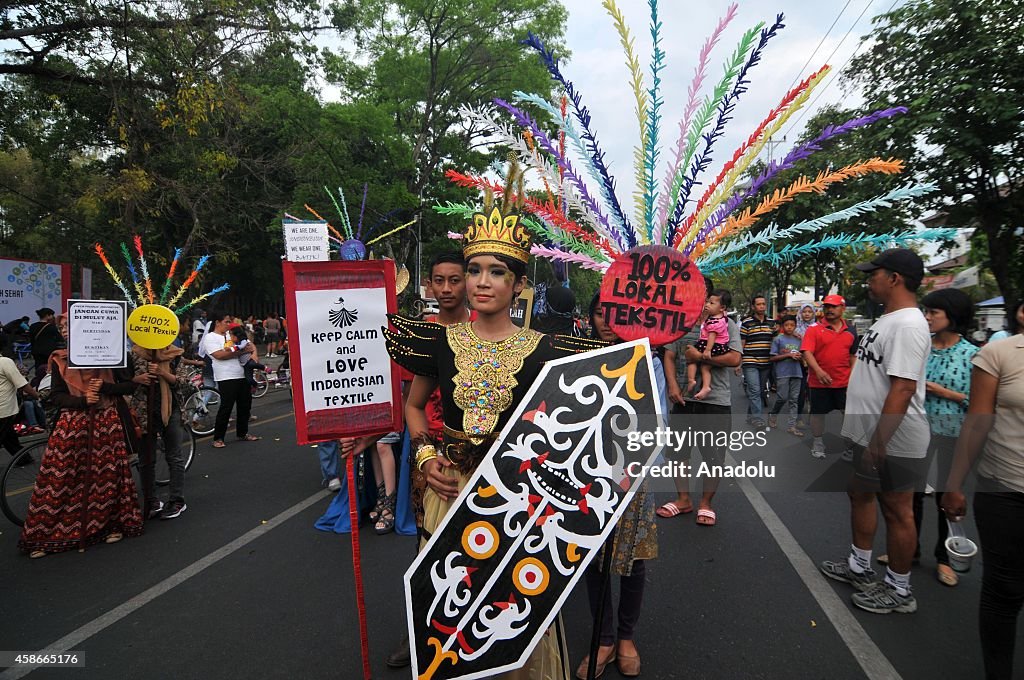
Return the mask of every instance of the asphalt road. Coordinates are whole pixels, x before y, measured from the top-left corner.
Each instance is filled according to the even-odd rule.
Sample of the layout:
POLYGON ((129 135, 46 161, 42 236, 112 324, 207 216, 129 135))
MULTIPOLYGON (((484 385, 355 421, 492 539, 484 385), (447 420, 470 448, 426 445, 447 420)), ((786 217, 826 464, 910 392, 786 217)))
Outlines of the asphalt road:
MULTIPOLYGON (((0 571, 4 576, 0 625, 0 650, 40 651, 57 644, 84 653, 85 668, 34 670, 27 677, 91 679, 274 678, 360 678, 361 671, 349 536, 318 532, 312 525, 328 504, 330 493, 321 489, 315 450, 296 446, 288 390, 275 390, 256 403, 253 432, 264 437, 257 443, 233 443, 219 451, 203 440, 187 481, 188 512, 176 520, 149 522, 143 537, 32 561, 16 551, 18 528, 0 519, 0 571)), ((720 522, 713 528, 695 526, 693 514, 659 521, 660 556, 648 565, 648 585, 637 637, 645 678, 829 678, 982 678, 976 615, 981 573, 980 558, 956 589, 942 587, 933 576, 934 506, 926 506, 923 561, 911 577, 920 609, 915 615, 872 615, 849 606, 851 588, 824 579, 814 571, 817 561, 844 556, 849 544, 849 511, 844 493, 786 491, 778 481, 783 476, 813 485, 831 466, 840 477, 844 466, 834 454, 825 461, 811 461, 808 443, 773 431, 768 458, 777 465, 776 481, 724 484, 716 502, 720 522)), ((414 540, 396 535, 377 536, 367 522, 361 532, 372 667, 376 678, 406 678, 409 672, 387 670, 382 661, 405 631, 401 576, 413 557, 414 540)), ((579 587, 563 610, 574 668, 585 653, 591 626, 583 589, 579 587)), ((1017 670, 1024 673, 1024 640, 1018 641, 1017 670)), ((880 531, 874 550, 884 552, 884 533, 880 531)), ((22 676, 11 669, 0 673, 0 680, 22 676)), ((614 667, 604 677, 619 677, 614 667)))

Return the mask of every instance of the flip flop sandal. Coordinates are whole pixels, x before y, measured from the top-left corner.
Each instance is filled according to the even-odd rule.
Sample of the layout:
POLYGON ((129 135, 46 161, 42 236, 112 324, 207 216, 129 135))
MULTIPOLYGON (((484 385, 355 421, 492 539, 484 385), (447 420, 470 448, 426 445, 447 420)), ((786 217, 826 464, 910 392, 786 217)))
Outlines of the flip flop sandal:
POLYGON ((716 513, 712 510, 702 508, 697 511, 696 523, 701 526, 715 526, 717 521, 716 513))
POLYGON ((215 448, 224 448, 226 447, 226 443, 222 440, 215 440, 212 445, 215 448))
POLYGON ((253 442, 261 440, 261 437, 249 434, 244 437, 237 438, 240 442, 253 442))
POLYGON ((795 427, 794 427, 786 429, 787 433, 797 437, 804 437, 805 433, 795 427))
POLYGON ((680 515, 688 514, 693 511, 692 503, 689 507, 681 509, 673 502, 668 502, 661 506, 656 511, 656 513, 659 517, 668 518, 674 517, 680 515))
POLYGON ((936 576, 940 583, 950 587, 955 587, 959 581, 959 577, 953 569, 949 565, 939 564, 937 568, 936 576))

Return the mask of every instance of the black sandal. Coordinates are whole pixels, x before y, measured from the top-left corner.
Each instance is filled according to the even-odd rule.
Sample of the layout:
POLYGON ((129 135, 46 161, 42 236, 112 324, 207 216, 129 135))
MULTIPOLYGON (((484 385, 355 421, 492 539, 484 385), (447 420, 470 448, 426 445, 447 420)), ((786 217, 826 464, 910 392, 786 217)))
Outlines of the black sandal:
POLYGON ((379 535, 387 534, 393 531, 395 526, 395 513, 396 509, 397 493, 395 492, 385 497, 385 500, 381 508, 379 516, 375 526, 375 532, 379 535))
POLYGON ((379 516, 385 501, 385 487, 384 483, 380 483, 377 487, 376 500, 374 507, 369 511, 369 517, 371 521, 376 522, 379 516))

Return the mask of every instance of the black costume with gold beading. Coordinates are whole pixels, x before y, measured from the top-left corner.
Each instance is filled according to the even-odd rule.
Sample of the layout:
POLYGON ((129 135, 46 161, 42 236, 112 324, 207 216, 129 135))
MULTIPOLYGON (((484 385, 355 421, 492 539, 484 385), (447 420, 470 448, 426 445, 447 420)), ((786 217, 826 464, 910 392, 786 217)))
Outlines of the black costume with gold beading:
POLYGON ((388 351, 395 362, 415 374, 436 378, 441 392, 445 427, 442 453, 464 474, 470 473, 481 461, 507 420, 514 406, 523 398, 547 361, 604 346, 597 341, 561 336, 547 336, 526 328, 501 341, 490 341, 478 338, 469 322, 446 326, 436 323, 415 321, 391 314, 388 318, 398 331, 385 330, 388 351))

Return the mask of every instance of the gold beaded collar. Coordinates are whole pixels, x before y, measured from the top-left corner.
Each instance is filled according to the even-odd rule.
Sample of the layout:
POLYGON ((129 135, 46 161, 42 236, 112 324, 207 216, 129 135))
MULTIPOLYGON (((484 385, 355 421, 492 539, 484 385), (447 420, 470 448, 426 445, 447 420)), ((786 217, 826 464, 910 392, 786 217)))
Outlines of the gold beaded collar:
POLYGON ((543 334, 528 329, 524 329, 501 341, 490 341, 479 338, 472 329, 471 321, 450 326, 446 330, 448 342, 454 353, 457 373, 454 379, 455 386, 453 400, 463 411, 463 429, 473 443, 479 445, 495 428, 502 413, 511 406, 513 389, 518 385, 516 376, 522 369, 525 360, 538 346, 543 334))

